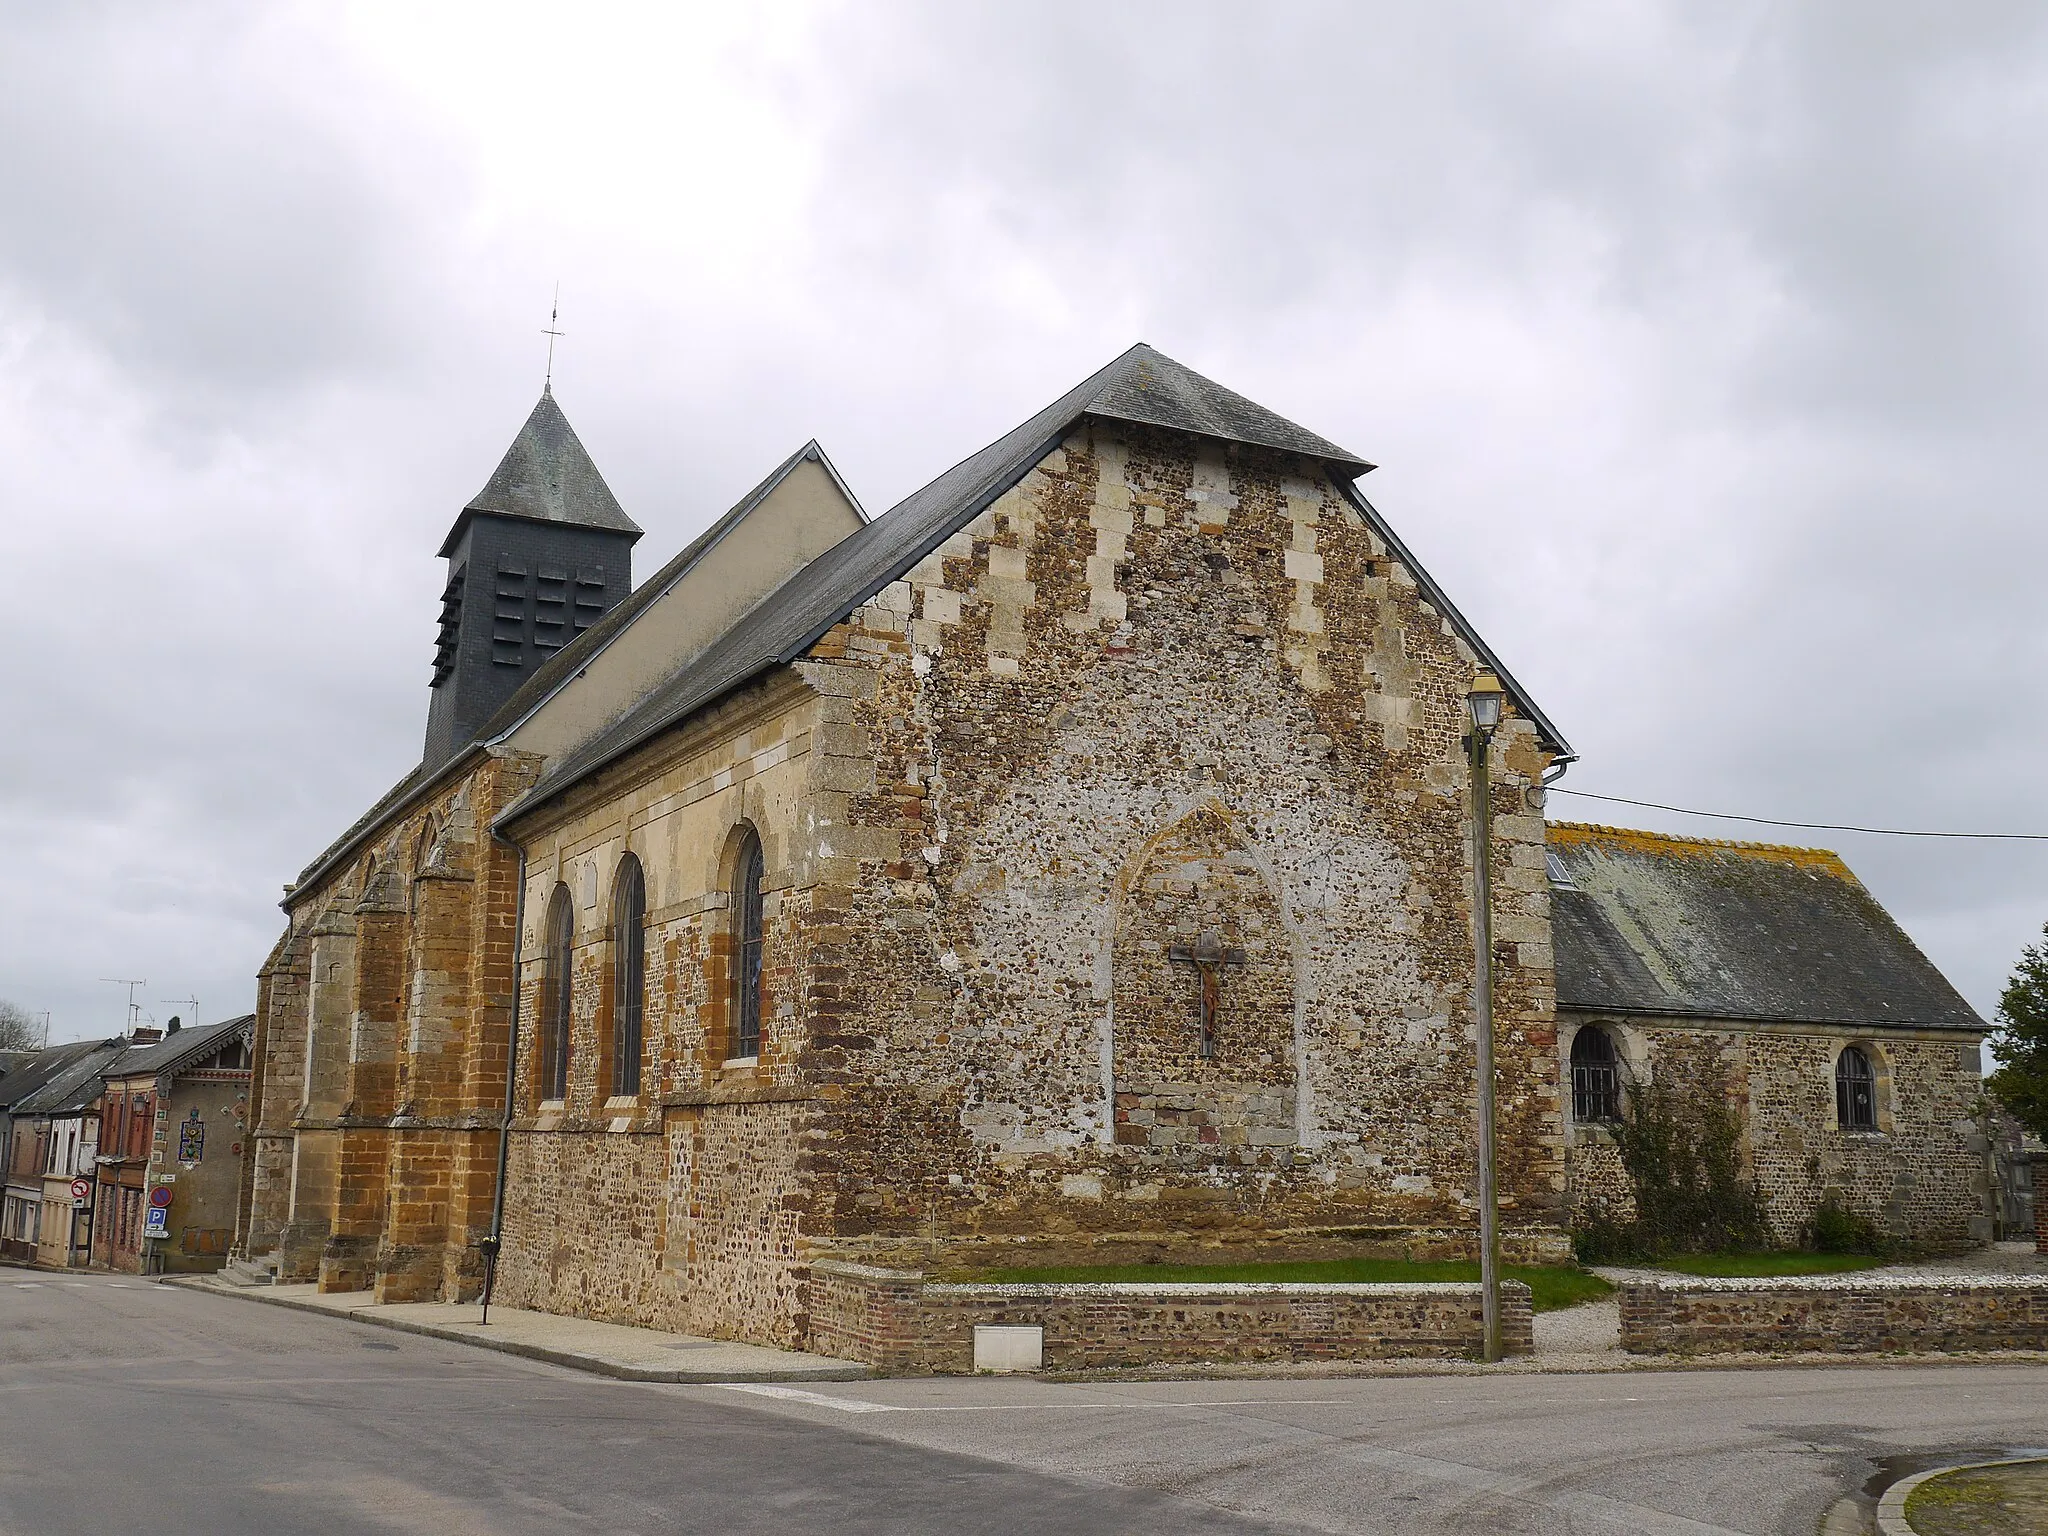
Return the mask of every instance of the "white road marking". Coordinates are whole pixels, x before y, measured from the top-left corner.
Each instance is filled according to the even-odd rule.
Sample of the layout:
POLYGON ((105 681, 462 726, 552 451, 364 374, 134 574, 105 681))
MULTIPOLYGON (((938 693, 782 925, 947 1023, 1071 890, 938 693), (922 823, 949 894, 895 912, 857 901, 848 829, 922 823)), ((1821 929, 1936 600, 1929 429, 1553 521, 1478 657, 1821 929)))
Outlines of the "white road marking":
POLYGON ((824 1407, 851 1413, 888 1412, 903 1411, 896 1406, 855 1398, 833 1396, 780 1385, 747 1383, 720 1383, 715 1385, 722 1389, 824 1407))

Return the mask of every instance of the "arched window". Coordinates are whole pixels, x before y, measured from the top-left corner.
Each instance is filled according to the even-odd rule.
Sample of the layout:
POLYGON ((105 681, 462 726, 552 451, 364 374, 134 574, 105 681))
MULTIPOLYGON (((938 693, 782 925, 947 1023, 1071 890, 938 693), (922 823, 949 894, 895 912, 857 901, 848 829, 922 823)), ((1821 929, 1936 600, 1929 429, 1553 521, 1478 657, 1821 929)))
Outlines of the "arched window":
POLYGON ((640 1092, 643 1046, 645 885, 639 860, 630 853, 623 857, 615 882, 612 931, 613 979, 613 1048, 612 1093, 615 1097, 636 1095, 640 1092))
POLYGON ((761 990, 763 942, 763 855, 758 835, 748 829, 735 866, 733 897, 733 939, 736 964, 732 1057, 747 1058, 758 1056, 760 1046, 761 990))
POLYGON ((1876 1108, 1876 1078, 1870 1058, 1861 1048, 1852 1045, 1843 1049, 1838 1057, 1835 1072, 1836 1104, 1839 1129, 1847 1131, 1873 1131, 1877 1129, 1876 1108))
POLYGON ((537 1080, 542 1100, 566 1098, 570 1049, 572 908, 567 884, 557 883, 547 914, 543 975, 539 1008, 540 1020, 537 1080))
POLYGON ((1572 1109, 1574 1122, 1585 1124, 1612 1123, 1620 1120, 1620 1079, 1618 1059, 1612 1039, 1606 1030, 1596 1026, 1584 1026, 1577 1031, 1571 1047, 1572 1109))

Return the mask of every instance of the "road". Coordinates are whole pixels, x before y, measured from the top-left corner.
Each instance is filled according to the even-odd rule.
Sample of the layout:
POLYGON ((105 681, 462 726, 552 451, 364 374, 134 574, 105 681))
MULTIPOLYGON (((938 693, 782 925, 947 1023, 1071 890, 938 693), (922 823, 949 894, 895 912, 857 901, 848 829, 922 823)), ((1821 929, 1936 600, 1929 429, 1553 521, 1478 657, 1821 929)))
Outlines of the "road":
POLYGON ((141 1281, 0 1270, 0 1532, 15 1536, 134 1530, 240 1533, 809 1532, 1343 1532, 1811 1536, 1828 1505, 1890 1464, 2048 1444, 2048 1367, 1936 1366, 1563 1376, 1381 1378, 1063 1385, 1018 1379, 869 1381, 775 1389, 624 1384, 433 1340, 141 1281))

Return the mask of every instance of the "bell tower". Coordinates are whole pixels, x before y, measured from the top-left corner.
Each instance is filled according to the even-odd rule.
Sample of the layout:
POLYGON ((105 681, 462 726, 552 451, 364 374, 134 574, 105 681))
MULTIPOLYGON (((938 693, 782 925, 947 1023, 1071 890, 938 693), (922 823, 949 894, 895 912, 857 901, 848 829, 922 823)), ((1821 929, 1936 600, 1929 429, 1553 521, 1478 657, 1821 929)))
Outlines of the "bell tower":
POLYGON ((449 562, 434 662, 423 766, 430 773, 459 752, 543 663, 631 591, 631 550, 643 531, 622 510, 550 392, 546 389, 483 490, 463 508, 438 553, 449 562))

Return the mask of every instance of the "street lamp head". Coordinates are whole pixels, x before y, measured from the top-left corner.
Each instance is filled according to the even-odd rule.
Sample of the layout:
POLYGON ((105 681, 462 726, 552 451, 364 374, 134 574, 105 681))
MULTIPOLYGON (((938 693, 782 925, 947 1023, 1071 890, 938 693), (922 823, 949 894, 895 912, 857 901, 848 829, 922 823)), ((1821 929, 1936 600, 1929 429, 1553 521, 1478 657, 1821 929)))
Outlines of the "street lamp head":
POLYGON ((1472 722, 1479 731, 1491 733, 1501 721, 1505 692, 1497 677, 1490 670, 1481 670, 1475 678, 1468 692, 1466 701, 1472 722))

